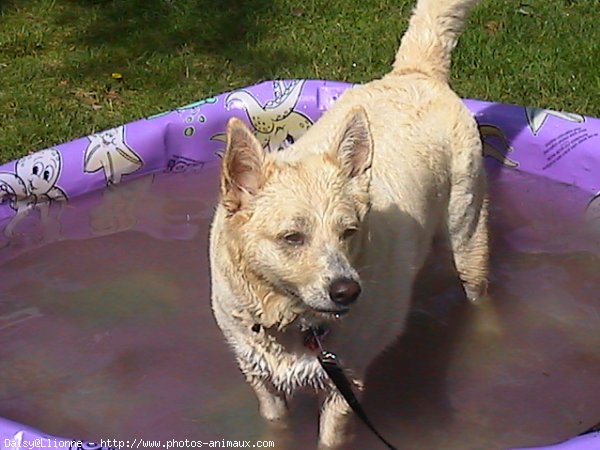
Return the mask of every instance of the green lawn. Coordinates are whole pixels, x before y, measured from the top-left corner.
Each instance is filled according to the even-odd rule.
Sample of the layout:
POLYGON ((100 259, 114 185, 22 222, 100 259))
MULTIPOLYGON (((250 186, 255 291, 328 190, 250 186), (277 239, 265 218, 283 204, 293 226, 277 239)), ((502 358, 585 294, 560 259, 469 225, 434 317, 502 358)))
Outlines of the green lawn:
MULTIPOLYGON (((382 75, 388 70, 413 2, 397 0, 155 0, 0 0, 0 162, 26 153, 185 104, 198 99, 268 79, 283 78, 317 78, 363 82, 382 75), (121 73, 122 79, 113 78, 112 73, 121 73)), ((528 4, 512 0, 484 0, 473 16, 456 52, 452 84, 462 97, 547 107, 600 117, 600 31, 597 0, 531 0, 528 4)))

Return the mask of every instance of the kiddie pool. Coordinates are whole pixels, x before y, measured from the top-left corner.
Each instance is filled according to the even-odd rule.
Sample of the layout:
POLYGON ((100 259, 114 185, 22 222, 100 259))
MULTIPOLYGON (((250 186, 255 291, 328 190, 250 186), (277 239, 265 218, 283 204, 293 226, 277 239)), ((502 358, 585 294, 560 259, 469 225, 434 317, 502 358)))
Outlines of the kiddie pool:
MULTIPOLYGON (((480 124, 491 189, 493 247, 498 255, 492 265, 492 287, 504 301, 493 314, 480 316, 463 306, 432 305, 428 298, 419 299, 400 349, 393 348, 373 369, 379 395, 365 400, 365 406, 386 435, 401 448, 498 449, 493 433, 501 434, 502 449, 520 447, 568 450, 600 450, 600 432, 594 430, 574 438, 600 421, 600 306, 595 276, 600 254, 600 120, 576 114, 472 100, 465 101, 480 124), (394 420, 381 404, 388 401, 401 412, 394 420), (495 413, 504 424, 494 432, 495 413), (454 441, 443 434, 445 427, 457 436, 454 441)), ((234 91, 25 156, 0 167, 0 290, 0 380, 0 414, 17 421, 0 418, 0 449, 105 448, 91 443, 53 437, 16 421, 39 427, 48 426, 65 434, 87 432, 76 439, 126 439, 89 430, 80 418, 88 415, 72 397, 56 402, 53 384, 22 381, 37 377, 55 381, 42 352, 32 354, 37 333, 52 339, 57 328, 65 349, 81 338, 80 355, 91 368, 108 358, 122 327, 111 316, 93 324, 90 338, 80 329, 70 335, 65 329, 79 326, 52 315, 57 312, 16 295, 28 286, 20 274, 39 269, 40 289, 52 290, 62 275, 55 268, 94 264, 62 261, 54 267, 37 260, 39 254, 51 259, 56 245, 71 246, 73 256, 90 249, 113 263, 138 251, 134 245, 121 254, 111 249, 111 239, 140 232, 149 238, 136 246, 161 246, 160 241, 204 242, 216 194, 218 164, 227 120, 235 115, 250 125, 267 151, 279 151, 296 140, 351 84, 316 80, 271 81, 234 91), (179 195, 192 203, 177 206, 179 195), (44 388, 30 393, 30 385, 44 388)), ((256 406, 210 318, 204 243, 198 244, 201 258, 188 266, 201 274, 201 292, 189 292, 187 308, 201 308, 202 326, 181 322, 200 333, 199 364, 191 357, 186 375, 205 374, 202 393, 216 412, 220 404, 258 425, 256 406), (223 384, 219 377, 232 377, 230 384, 223 384)), ((136 369, 141 373, 127 389, 145 386, 141 398, 156 390, 163 397, 133 409, 126 399, 115 399, 109 416, 93 419, 100 424, 116 423, 154 418, 131 430, 143 439, 146 432, 166 439, 195 438, 168 434, 174 416, 188 417, 175 404, 193 395, 184 388, 191 382, 176 369, 164 371, 172 352, 165 352, 161 380, 179 375, 181 383, 163 392, 145 378, 143 366, 132 365, 138 353, 122 356, 123 377, 136 369)), ((202 415, 195 426, 219 439, 240 430, 253 430, 226 414, 212 422, 202 415)), ((101 404, 102 393, 94 393, 94 385, 109 386, 104 378, 94 378, 74 394, 101 404)), ((61 296, 83 302, 76 280, 62 280, 61 296)), ((158 349, 172 332, 157 326, 151 334, 158 349)), ((314 438, 312 408, 301 404, 309 437, 314 438)), ((380 448, 365 432, 359 431, 357 448, 380 448)), ((442 300, 452 294, 441 288, 425 294, 442 300)), ((187 265, 175 256, 164 256, 164 264, 187 265)), ((81 369, 67 361, 62 373, 81 369)), ((136 281, 160 290, 148 277, 136 281)), ((133 308, 148 309, 136 297, 133 308)), ((289 443, 283 448, 307 448, 289 443)))

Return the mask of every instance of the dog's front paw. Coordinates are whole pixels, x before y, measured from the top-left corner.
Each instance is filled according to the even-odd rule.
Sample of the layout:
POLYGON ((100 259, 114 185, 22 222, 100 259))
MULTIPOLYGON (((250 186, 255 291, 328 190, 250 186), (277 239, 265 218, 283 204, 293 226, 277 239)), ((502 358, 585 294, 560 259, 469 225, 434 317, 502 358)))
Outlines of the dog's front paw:
POLYGON ((355 438, 354 421, 348 419, 343 426, 334 430, 324 430, 320 433, 318 445, 318 450, 337 450, 345 448, 354 441, 355 438))
POLYGON ((287 403, 283 397, 275 395, 260 399, 260 403, 259 408, 260 413, 263 418, 271 422, 278 422, 283 421, 287 415, 288 410, 287 403))
POLYGON ((265 441, 273 441, 277 449, 284 450, 289 450, 297 448, 292 429, 288 425, 287 420, 281 420, 277 421, 269 421, 265 429, 260 438, 265 441))
MULTIPOLYGON (((347 444, 353 440, 353 425, 354 423, 352 411, 346 401, 336 392, 332 392, 328 398, 324 401, 320 418, 319 437, 318 450, 331 450, 343 448, 347 444)), ((354 382, 359 385, 363 383, 354 382)))
POLYGON ((336 437, 332 439, 320 440, 318 444, 318 450, 338 450, 343 448, 353 440, 351 435, 347 435, 342 437, 336 437))

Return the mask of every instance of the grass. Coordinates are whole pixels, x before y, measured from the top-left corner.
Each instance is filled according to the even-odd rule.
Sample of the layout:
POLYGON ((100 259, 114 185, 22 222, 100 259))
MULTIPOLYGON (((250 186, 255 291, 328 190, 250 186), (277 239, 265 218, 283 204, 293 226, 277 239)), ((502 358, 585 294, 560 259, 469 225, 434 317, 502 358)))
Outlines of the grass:
MULTIPOLYGON (((389 68, 413 2, 401 0, 145 0, 0 0, 0 162, 37 150, 188 103, 192 101, 268 79, 285 78, 316 78, 363 82, 383 75, 389 68), (113 78, 112 73, 122 73, 122 79, 113 78)), ((600 116, 600 29, 597 25, 597 0, 530 0, 527 4, 512 0, 485 0, 475 12, 455 54, 452 84, 462 97, 545 107, 600 116)))

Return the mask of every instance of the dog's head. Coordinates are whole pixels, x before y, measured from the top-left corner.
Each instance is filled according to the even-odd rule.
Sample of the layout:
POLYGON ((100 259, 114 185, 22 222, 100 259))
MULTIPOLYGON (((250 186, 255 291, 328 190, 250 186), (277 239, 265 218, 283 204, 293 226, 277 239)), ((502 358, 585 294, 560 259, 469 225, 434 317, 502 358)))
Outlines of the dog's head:
POLYGON ((307 311, 328 317, 338 316, 348 311, 361 292, 361 281, 357 270, 353 265, 362 223, 365 219, 369 208, 369 184, 373 148, 367 116, 361 107, 351 111, 333 136, 324 136, 321 145, 325 147, 307 151, 297 151, 292 147, 281 153, 266 153, 252 133, 240 120, 230 119, 227 131, 227 145, 223 160, 221 179, 221 204, 226 210, 224 233, 239 270, 252 272, 253 277, 288 298, 292 298, 307 311))

